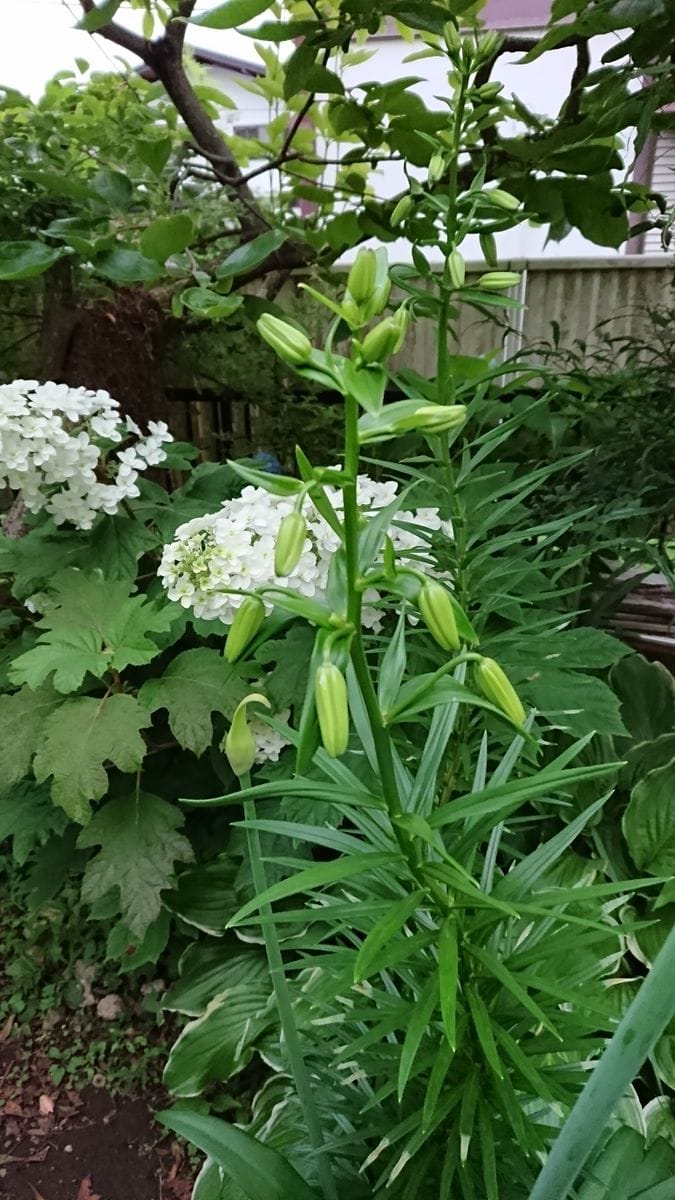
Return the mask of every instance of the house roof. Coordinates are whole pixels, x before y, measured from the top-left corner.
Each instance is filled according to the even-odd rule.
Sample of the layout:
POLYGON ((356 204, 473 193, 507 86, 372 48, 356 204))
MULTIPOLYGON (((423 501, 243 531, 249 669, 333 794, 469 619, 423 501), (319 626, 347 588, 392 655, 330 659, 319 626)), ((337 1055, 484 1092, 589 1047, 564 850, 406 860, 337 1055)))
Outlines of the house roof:
MULTIPOLYGON (((255 78, 260 77, 265 73, 262 65, 244 60, 234 56, 196 47, 188 47, 197 62, 203 65, 217 67, 248 78, 255 78)), ((153 81, 156 77, 152 68, 143 64, 137 71, 143 78, 153 81)))

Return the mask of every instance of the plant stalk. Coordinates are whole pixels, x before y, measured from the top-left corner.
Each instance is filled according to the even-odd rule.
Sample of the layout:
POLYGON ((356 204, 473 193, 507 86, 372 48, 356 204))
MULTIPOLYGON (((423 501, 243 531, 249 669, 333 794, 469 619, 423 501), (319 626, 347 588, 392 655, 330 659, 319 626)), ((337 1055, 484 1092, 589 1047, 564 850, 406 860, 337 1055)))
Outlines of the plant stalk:
MULTIPOLYGON (((260 920, 272 984, 290 1067, 311 1145, 316 1154, 320 1185, 324 1200, 337 1200, 337 1193, 325 1146, 320 1122, 314 1100, 310 1075, 304 1059, 271 907, 267 904, 260 907, 260 920)), ((246 827, 248 850, 255 890, 259 895, 267 889, 266 871, 261 851, 259 831, 247 824, 256 819, 255 800, 247 799, 243 804, 246 827)), ((250 787, 250 778, 248 774, 240 779, 242 789, 250 787)))
POLYGON ((595 1147, 614 1109, 630 1084, 639 1072, 658 1038, 675 1015, 675 927, 668 937, 580 1095, 555 1142, 528 1200, 566 1200, 582 1168, 595 1147))

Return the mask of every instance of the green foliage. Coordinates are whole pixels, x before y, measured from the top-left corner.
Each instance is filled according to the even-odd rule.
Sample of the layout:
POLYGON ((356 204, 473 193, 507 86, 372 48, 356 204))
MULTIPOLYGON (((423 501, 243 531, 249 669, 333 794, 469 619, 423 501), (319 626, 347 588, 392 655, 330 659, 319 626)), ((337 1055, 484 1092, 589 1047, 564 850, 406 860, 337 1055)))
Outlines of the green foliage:
POLYGON ((236 669, 226 662, 219 651, 201 648, 186 651, 173 659, 162 676, 145 683, 139 692, 139 702, 150 712, 167 708, 169 726, 179 745, 199 756, 207 749, 213 739, 212 712, 231 717, 237 704, 242 700, 247 690, 236 669))
POLYGON ((83 848, 101 846, 100 850, 88 863, 83 882, 83 898, 91 903, 106 896, 111 889, 118 889, 122 919, 132 935, 142 938, 161 910, 160 892, 170 887, 175 880, 174 863, 191 861, 193 854, 190 844, 177 830, 183 823, 182 815, 174 807, 158 797, 139 792, 134 795, 113 799, 96 815, 78 837, 78 845, 83 848))
MULTIPOLYGON (((56 530, 40 515, 22 538, 0 540, 0 565, 13 618, 3 624, 0 822, 42 901, 75 872, 93 917, 106 923, 106 953, 135 970, 154 962, 168 942, 188 944, 164 1003, 188 1019, 167 1060, 164 1083, 177 1097, 199 1102, 162 1119, 208 1155, 194 1198, 365 1197, 519 1200, 569 1188, 594 1152, 584 1197, 632 1169, 648 1191, 668 1180, 667 1125, 648 1144, 626 1135, 624 1116, 602 1129, 633 1075, 673 1084, 671 882, 672 692, 602 631, 575 627, 580 589, 569 581, 585 564, 595 507, 548 504, 550 495, 583 463, 577 441, 546 457, 527 453, 527 437, 540 434, 546 396, 503 384, 504 367, 450 356, 447 336, 464 302, 485 317, 517 306, 496 260, 478 281, 466 281, 460 245, 477 232, 492 259, 492 236, 534 216, 560 238, 574 225, 601 244, 618 245, 628 233, 628 212, 650 205, 644 189, 616 182, 618 135, 668 102, 672 70, 637 10, 635 60, 581 77, 557 120, 544 120, 480 82, 500 40, 475 30, 462 41, 452 13, 425 0, 358 13, 339 8, 278 21, 259 36, 267 74, 252 86, 285 105, 262 147, 226 139, 213 164, 222 192, 185 170, 190 136, 157 86, 144 80, 53 83, 39 105, 7 93, 1 112, 12 219, 2 261, 33 272, 48 248, 97 285, 172 283, 174 308, 217 320, 237 311, 243 329, 274 306, 235 289, 298 251, 325 264, 366 236, 391 241, 393 204, 369 194, 379 157, 403 157, 413 201, 399 231, 413 243, 413 266, 393 269, 399 307, 390 319, 384 255, 336 295, 309 289, 336 318, 320 351, 299 333, 298 376, 334 391, 345 440, 325 469, 296 454, 301 479, 190 461, 177 447, 184 483, 174 491, 147 480, 122 516, 99 518, 89 536, 56 530), (233 668, 221 656, 224 629, 163 600, 156 577, 161 548, 179 526, 237 492, 237 476, 319 510, 337 536, 325 597, 273 591, 275 606, 233 668), (446 57, 447 97, 426 107, 409 78, 345 91, 339 72, 386 15, 424 35, 424 52, 446 57), (237 782, 222 741, 231 714, 259 697, 290 710, 289 750, 237 782), (436 359, 425 376, 384 370, 367 326, 381 316, 393 351, 409 319, 428 318, 436 330, 436 359), (411 497, 440 512, 413 567, 386 532, 411 497), (275 161, 283 181, 272 224, 243 189, 238 167, 260 153, 275 161), (218 1087, 264 1063, 262 1087, 231 1126, 202 1111, 218 1087), (419 576, 432 569, 451 591, 452 635, 429 638, 419 576), (397 497, 374 517, 359 511, 354 483, 364 464, 400 484, 397 497), (326 188, 305 115, 341 161, 326 188), (321 695, 319 726, 314 693, 318 669, 329 662, 340 687, 321 695), (300 38, 284 64, 264 42, 300 38), (485 689, 485 655, 500 666, 502 686, 485 689), (316 204, 311 221, 287 214, 299 198, 316 204), (364 629, 362 608, 373 600, 378 625, 364 629), (443 263, 434 273, 425 254, 433 247, 443 263), (343 493, 338 514, 326 484, 343 493), (376 436, 377 460, 361 453, 376 436)), ((598 0, 581 10, 563 0, 534 58, 567 35, 624 30, 627 7, 598 0)), ((273 394, 281 424, 293 402, 274 369, 256 368, 256 386, 273 394)), ((265 10, 231 0, 205 17, 221 29, 265 10)), ((320 405, 297 410, 298 427, 314 419, 332 448, 332 425, 320 405)), ((202 104, 215 117, 221 104, 201 88, 202 104)), ((671 21, 658 10, 660 38, 671 21)))

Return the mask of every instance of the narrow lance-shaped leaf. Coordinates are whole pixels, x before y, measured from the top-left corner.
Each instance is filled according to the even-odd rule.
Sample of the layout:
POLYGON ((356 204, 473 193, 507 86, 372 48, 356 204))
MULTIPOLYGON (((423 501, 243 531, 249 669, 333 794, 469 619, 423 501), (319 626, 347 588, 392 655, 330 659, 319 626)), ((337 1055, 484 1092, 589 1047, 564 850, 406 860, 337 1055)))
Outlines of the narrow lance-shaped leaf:
POLYGON ((447 1042, 453 1053, 456 1048, 456 1019, 458 976, 458 954, 457 925, 454 917, 446 917, 440 929, 438 947, 438 971, 441 1013, 447 1042))
POLYGON ((398 1099, 401 1100, 414 1063, 417 1052, 438 1002, 438 980, 435 974, 427 982, 412 1012, 400 1057, 398 1079, 398 1099))
POLYGON ((414 912, 424 897, 424 892, 418 890, 394 904, 382 920, 377 923, 369 933, 359 949, 354 966, 354 981, 359 982, 378 970, 378 959, 381 950, 387 947, 391 939, 399 932, 406 921, 414 912))
POLYGON ((479 993, 474 987, 467 986, 466 995, 470 1013, 477 1036, 486 1061, 498 1077, 503 1078, 503 1068, 495 1042, 490 1015, 486 1005, 479 993))
POLYGON ((470 945, 467 947, 470 954, 480 962, 519 1002, 531 1015, 557 1038, 562 1040, 561 1036, 539 1005, 531 998, 526 988, 518 980, 498 959, 483 948, 470 945))
POLYGON ((270 887, 240 908, 233 916, 228 924, 232 927, 242 922, 245 918, 265 905, 348 878, 401 861, 400 855, 393 853, 367 853, 345 857, 307 869, 270 887))

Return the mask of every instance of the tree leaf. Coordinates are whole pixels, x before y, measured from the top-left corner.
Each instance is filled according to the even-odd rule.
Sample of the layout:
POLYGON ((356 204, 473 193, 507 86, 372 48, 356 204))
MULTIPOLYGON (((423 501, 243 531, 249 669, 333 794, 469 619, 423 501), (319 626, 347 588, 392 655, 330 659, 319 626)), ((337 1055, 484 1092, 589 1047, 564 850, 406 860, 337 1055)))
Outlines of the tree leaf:
POLYGON ((154 260, 146 257, 134 249, 117 246, 95 260, 94 265, 96 272, 106 278, 117 283, 126 283, 139 282, 154 283, 162 276, 162 267, 154 260))
POLYGON ((217 267, 215 272, 216 278, 226 278, 245 273, 259 265, 279 249, 286 241, 288 235, 282 229, 272 229, 239 246, 217 267))
POLYGON ((633 789, 630 802, 623 819, 623 830, 632 857, 637 866, 656 875, 675 875, 675 757, 671 762, 645 776, 633 789))
POLYGON ((11 787, 28 773, 32 759, 43 739, 42 735, 47 719, 63 701, 49 685, 34 690, 26 686, 14 694, 0 696, 0 776, 3 788, 11 787))
POLYGON ((192 17, 191 22, 208 28, 223 29, 233 29, 250 21, 265 12, 271 6, 271 0, 225 0, 225 2, 206 12, 192 17))
MULTIPOLYGON (((136 795, 121 797, 110 801, 94 815, 87 828, 80 833, 77 846, 84 848, 100 845, 101 849, 88 863, 82 885, 82 899, 91 904, 114 888, 119 889, 122 918, 132 934, 142 937, 148 927, 159 915, 161 908, 160 893, 173 884, 175 877, 174 865, 177 861, 188 862, 193 859, 192 847, 185 837, 176 831, 183 825, 184 817, 177 807, 155 796, 140 792, 136 795)), ((112 699, 132 699, 128 697, 112 697, 112 699)))
POLYGON ((0 242, 0 281, 9 281, 26 279, 41 275, 51 267, 61 256, 63 252, 60 248, 52 248, 39 241, 26 241, 0 242))
POLYGON ((121 7, 122 0, 101 0, 100 4, 95 4, 88 12, 84 14, 78 23, 77 28, 84 30, 90 33, 96 32, 113 19, 117 11, 121 7))
POLYGON ((200 756, 210 744, 213 736, 212 713, 217 712, 229 718, 248 691, 246 684, 238 675, 237 668, 227 663, 219 651, 206 648, 198 648, 183 652, 174 659, 160 678, 148 680, 140 690, 138 699, 141 705, 151 713, 163 708, 167 709, 171 731, 181 746, 200 756))
POLYGON ((210 319, 219 319, 231 316, 243 304, 243 297, 239 295, 224 296, 210 289, 203 287, 191 287, 181 292, 180 297, 182 302, 189 310, 202 317, 210 319))
POLYGON ((110 761, 122 771, 136 771, 141 765, 145 752, 145 744, 139 730, 149 725, 149 717, 135 698, 127 694, 116 693, 103 699, 81 697, 65 701, 46 720, 33 766, 36 779, 41 783, 52 776, 51 797, 74 820, 84 825, 90 818, 90 800, 100 799, 109 787, 104 763, 110 761))
POLYGON ((190 244, 194 233, 192 220, 187 213, 176 213, 170 216, 156 218, 143 232, 140 239, 140 247, 143 254, 148 258, 163 264, 171 255, 182 253, 190 244))
POLYGON ((225 1174, 237 1184, 251 1200, 317 1200, 317 1195, 278 1151, 261 1143, 249 1134, 218 1119, 182 1109, 159 1112, 156 1118, 160 1123, 191 1143, 220 1165, 225 1174))

